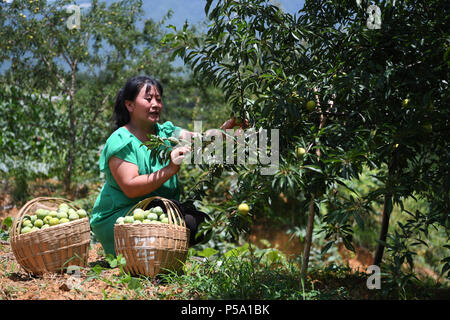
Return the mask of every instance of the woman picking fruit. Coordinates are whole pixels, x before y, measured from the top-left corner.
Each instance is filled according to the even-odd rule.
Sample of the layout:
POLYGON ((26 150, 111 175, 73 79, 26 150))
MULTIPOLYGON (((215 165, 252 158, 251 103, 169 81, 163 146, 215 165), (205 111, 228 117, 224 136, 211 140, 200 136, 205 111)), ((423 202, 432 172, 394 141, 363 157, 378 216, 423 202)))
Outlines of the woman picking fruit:
MULTIPOLYGON (((163 107, 162 97, 163 89, 159 82, 147 76, 139 76, 130 79, 118 93, 115 104, 114 113, 116 128, 107 140, 100 157, 99 164, 100 170, 105 173, 106 181, 94 205, 90 222, 92 230, 107 254, 115 255, 114 242, 114 224, 119 217, 123 217, 135 204, 149 197, 158 196, 177 201, 179 200, 180 192, 176 175, 183 160, 190 151, 189 147, 176 147, 171 151, 169 164, 164 166, 154 157, 150 157, 150 150, 141 144, 148 140, 147 135, 156 135, 163 138, 173 137, 190 141, 194 133, 173 125, 169 120, 160 125, 159 121, 163 107)), ((187 226, 191 232, 191 240, 193 240, 199 224, 204 221, 206 215, 198 211, 184 216, 187 226)), ((236 124, 235 117, 223 123, 221 129, 225 130, 234 128, 236 124)))

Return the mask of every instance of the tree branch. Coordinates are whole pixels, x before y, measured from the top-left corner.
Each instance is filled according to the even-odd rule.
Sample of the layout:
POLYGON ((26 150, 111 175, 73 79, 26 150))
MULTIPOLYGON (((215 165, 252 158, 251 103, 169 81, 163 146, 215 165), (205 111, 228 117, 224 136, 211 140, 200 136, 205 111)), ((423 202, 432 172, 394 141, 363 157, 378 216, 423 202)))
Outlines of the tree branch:
MULTIPOLYGON (((47 60, 45 56, 41 55, 41 58, 48 67, 49 69, 55 76, 59 81, 60 89, 63 89, 61 90, 65 91, 65 79, 62 77, 56 72, 52 72, 53 70, 53 68, 49 61, 47 60)), ((55 84, 58 85, 58 83, 55 84)))
POLYGON ((96 123, 96 120, 99 115, 104 109, 106 103, 110 96, 110 94, 107 94, 103 100, 102 99, 101 106, 98 108, 97 108, 91 120, 92 121, 89 121, 88 127, 84 131, 82 136, 80 140, 80 145, 84 145, 87 135, 91 130, 93 124, 96 123))

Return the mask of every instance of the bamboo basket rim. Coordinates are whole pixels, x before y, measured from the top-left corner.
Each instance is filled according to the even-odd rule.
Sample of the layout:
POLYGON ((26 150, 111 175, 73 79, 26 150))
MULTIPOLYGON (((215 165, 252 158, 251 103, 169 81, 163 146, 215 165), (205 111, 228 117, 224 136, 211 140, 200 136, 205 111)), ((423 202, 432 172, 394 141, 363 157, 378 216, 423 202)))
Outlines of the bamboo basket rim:
MULTIPOLYGON (((66 203, 74 209, 81 209, 70 200, 64 198, 54 197, 38 197, 28 201, 25 205, 21 207, 13 223, 10 234, 10 238, 13 239, 29 234, 28 233, 20 234, 20 230, 22 225, 23 219, 28 211, 33 205, 37 203, 48 202, 56 202, 66 203)), ((63 226, 73 222, 82 221, 89 218, 87 217, 80 219, 76 220, 63 224, 50 227, 53 228, 52 229, 59 226, 63 226)), ((42 231, 46 231, 47 229, 39 230, 33 231, 33 233, 42 231)))
MULTIPOLYGON (((148 206, 153 200, 157 199, 162 201, 166 208, 168 219, 168 226, 182 227, 187 229, 184 218, 182 216, 180 209, 169 199, 163 197, 157 196, 153 196, 142 200, 129 209, 125 216, 129 216, 135 209, 140 208, 145 210, 148 206), (178 221, 181 224, 177 224, 178 221)), ((147 225, 154 226, 159 224, 149 224, 147 225)))

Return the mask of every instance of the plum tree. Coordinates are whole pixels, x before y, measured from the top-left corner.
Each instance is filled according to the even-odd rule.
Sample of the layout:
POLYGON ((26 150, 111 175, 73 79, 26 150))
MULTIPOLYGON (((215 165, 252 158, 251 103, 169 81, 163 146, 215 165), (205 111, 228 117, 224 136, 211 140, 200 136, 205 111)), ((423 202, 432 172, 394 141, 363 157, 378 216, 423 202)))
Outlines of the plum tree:
MULTIPOLYGON (((368 208, 371 201, 383 201, 383 218, 379 244, 374 263, 380 264, 386 242, 390 214, 394 205, 402 206, 402 200, 419 193, 430 202, 430 212, 417 214, 397 237, 403 243, 421 229, 424 235, 433 222, 448 227, 448 202, 438 190, 448 190, 448 182, 443 177, 448 176, 448 142, 444 133, 448 126, 447 89, 448 69, 442 58, 449 43, 445 31, 444 0, 427 1, 427 6, 401 1, 386 1, 377 6, 382 18, 378 28, 368 28, 368 9, 354 1, 306 1, 299 14, 293 16, 262 0, 213 2, 208 0, 204 10, 212 22, 203 38, 190 33, 186 24, 180 32, 176 30, 164 39, 193 70, 199 78, 206 79, 224 91, 228 102, 236 108, 232 112, 244 115, 254 129, 273 128, 280 130, 280 162, 278 170, 272 177, 259 175, 260 165, 230 167, 239 173, 238 191, 231 195, 232 202, 239 203, 244 199, 258 210, 269 208, 280 193, 298 200, 308 212, 307 235, 302 267, 305 278, 316 212, 325 196, 330 203, 338 198, 326 195, 349 180, 358 178, 364 167, 379 169, 383 186, 366 196, 347 199, 345 206, 337 206, 321 218, 327 243, 323 252, 339 239, 352 251, 352 223, 364 228, 363 216, 372 214, 368 208), (300 142, 313 152, 302 164, 290 155, 300 142), (303 97, 316 112, 308 112, 296 95, 303 97), (417 124, 430 122, 434 126, 422 128, 417 124), (435 106, 434 110, 423 112, 430 103, 435 106), (433 25, 433 32, 429 32, 429 25, 433 25), (423 130, 429 131, 426 138, 423 130), (425 174, 430 169, 434 174, 425 174)), ((221 215, 233 222, 226 224, 233 236, 242 230, 242 221, 231 215, 221 215)), ((412 265, 412 252, 407 250, 402 252, 397 264, 403 259, 412 265)), ((226 166, 215 166, 209 172, 220 174, 226 166)), ((393 255, 402 247, 389 245, 393 255)), ((233 210, 231 202, 224 210, 233 210)))

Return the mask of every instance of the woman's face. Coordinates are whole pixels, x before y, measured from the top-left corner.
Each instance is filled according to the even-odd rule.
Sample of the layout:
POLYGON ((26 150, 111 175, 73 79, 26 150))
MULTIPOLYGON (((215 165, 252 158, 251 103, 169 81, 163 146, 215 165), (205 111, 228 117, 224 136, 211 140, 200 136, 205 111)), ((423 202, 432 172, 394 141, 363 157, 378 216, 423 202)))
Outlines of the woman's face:
POLYGON ((155 86, 151 86, 149 91, 146 93, 147 85, 144 85, 140 91, 134 102, 128 103, 127 108, 130 113, 130 117, 133 118, 139 122, 146 122, 151 124, 155 124, 159 121, 162 108, 162 98, 159 93, 155 86))

